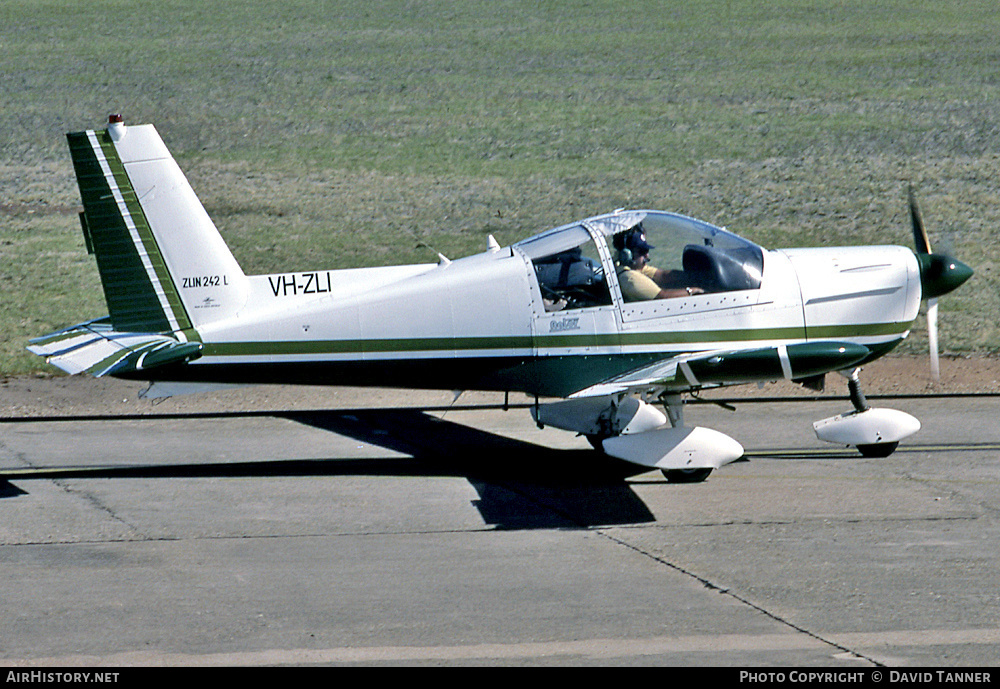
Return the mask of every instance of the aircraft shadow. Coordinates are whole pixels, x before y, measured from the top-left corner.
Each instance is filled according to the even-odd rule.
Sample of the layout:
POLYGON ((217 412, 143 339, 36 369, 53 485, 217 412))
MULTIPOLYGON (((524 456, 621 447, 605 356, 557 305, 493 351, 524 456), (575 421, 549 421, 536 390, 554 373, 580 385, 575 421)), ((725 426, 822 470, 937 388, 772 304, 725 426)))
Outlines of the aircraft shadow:
POLYGON ((647 470, 588 450, 558 450, 512 439, 431 416, 418 410, 353 410, 275 414, 284 418, 406 455, 402 457, 338 458, 112 466, 68 466, 0 473, 0 499, 27 494, 9 482, 29 479, 287 477, 294 476, 371 476, 458 477, 467 479, 480 496, 474 503, 486 523, 502 529, 572 528, 653 522, 656 518, 624 479, 647 470))
POLYGON ((4 498, 15 497, 28 494, 25 491, 12 484, 8 481, 0 478, 0 499, 4 498))
POLYGON ((415 410, 356 410, 342 413, 317 412, 284 414, 285 418, 408 455, 429 475, 461 476, 467 479, 480 494, 476 506, 487 523, 502 529, 567 528, 652 522, 656 519, 624 479, 647 470, 588 450, 559 450, 509 438, 446 420, 415 410))

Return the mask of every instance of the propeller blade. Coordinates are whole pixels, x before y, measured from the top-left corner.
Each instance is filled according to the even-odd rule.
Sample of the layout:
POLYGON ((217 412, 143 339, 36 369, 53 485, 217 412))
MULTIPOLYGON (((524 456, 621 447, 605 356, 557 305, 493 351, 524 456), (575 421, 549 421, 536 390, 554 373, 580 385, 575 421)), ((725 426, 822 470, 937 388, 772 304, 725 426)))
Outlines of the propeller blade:
POLYGON ((916 199, 912 186, 911 184, 908 188, 909 209, 917 254, 931 254, 931 248, 929 240, 916 199))
POLYGON ((932 380, 936 382, 940 380, 939 354, 938 347, 938 298, 932 298, 928 300, 927 313, 928 337, 929 347, 931 359, 931 372, 932 380))
POLYGON ((927 301, 928 344, 931 363, 931 376, 933 382, 938 382, 940 378, 938 331, 938 297, 955 289, 971 277, 973 273, 971 268, 948 255, 932 253, 930 243, 912 186, 908 184, 908 201, 917 257, 921 279, 922 295, 927 301))

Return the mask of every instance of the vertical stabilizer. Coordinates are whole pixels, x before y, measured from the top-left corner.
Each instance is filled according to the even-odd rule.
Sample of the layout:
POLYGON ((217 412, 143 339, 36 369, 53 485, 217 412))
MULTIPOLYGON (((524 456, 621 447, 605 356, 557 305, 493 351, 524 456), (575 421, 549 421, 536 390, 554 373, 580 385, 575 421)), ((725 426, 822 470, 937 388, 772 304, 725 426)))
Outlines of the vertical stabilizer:
POLYGON ((125 332, 181 332, 233 316, 247 301, 247 280, 215 226, 152 125, 126 127, 119 117, 111 116, 108 129, 67 134, 84 208, 81 218, 88 248, 95 254, 114 330, 125 332))

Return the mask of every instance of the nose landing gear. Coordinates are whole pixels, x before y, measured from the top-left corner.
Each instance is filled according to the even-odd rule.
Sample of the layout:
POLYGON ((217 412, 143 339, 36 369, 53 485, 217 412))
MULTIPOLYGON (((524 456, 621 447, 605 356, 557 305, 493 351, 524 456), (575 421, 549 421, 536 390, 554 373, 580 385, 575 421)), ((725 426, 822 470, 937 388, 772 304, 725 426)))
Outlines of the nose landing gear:
POLYGON ((920 423, 915 417, 898 410, 870 407, 861 389, 859 378, 860 369, 856 368, 848 372, 840 372, 848 378, 848 387, 851 401, 854 409, 849 412, 815 422, 814 429, 819 440, 856 447, 864 457, 888 457, 897 448, 899 441, 917 432, 920 428, 920 423))

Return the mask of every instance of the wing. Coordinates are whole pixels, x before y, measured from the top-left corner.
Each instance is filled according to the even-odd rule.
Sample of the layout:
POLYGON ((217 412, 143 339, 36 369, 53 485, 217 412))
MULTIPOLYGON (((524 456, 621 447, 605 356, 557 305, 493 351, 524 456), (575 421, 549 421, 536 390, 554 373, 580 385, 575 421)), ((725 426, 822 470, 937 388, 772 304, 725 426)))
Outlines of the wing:
POLYGON ((195 359, 201 356, 202 344, 198 342, 182 342, 169 335, 153 333, 120 332, 114 330, 108 317, 79 324, 32 340, 28 350, 46 358, 47 362, 71 374, 86 372, 96 377, 148 369, 173 363, 195 359))
POLYGON ((673 356, 647 365, 573 393, 570 398, 601 396, 660 388, 681 390, 711 385, 731 385, 751 382, 783 379, 796 380, 854 367, 873 354, 867 347, 852 343, 825 341, 745 349, 712 350, 673 356))

